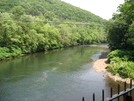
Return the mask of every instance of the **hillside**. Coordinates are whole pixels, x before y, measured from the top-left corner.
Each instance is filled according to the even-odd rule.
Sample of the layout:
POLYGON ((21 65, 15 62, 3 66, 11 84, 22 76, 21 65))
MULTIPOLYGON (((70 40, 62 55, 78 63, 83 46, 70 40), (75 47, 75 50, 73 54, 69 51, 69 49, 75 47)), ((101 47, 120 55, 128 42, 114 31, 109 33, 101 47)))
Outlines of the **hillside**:
POLYGON ((4 60, 4 59, 18 56, 22 54, 34 53, 35 52, 50 50, 60 48, 71 46, 87 44, 99 43, 103 43, 106 42, 106 35, 104 27, 105 22, 106 21, 101 18, 89 12, 59 0, 9 0, 1 0, 0 3, 0 12, 1 10, 0 17, 0 60, 4 60))
POLYGON ((105 23, 105 20, 98 16, 90 12, 74 6, 65 2, 64 2, 60 0, 1 0, 0 3, 0 11, 3 12, 10 12, 11 9, 15 6, 21 6, 26 10, 26 14, 36 16, 42 15, 40 16, 45 16, 50 20, 54 19, 52 18, 57 18, 61 20, 65 20, 69 21, 68 20, 80 22, 94 22, 98 23, 102 24, 100 23, 105 23))

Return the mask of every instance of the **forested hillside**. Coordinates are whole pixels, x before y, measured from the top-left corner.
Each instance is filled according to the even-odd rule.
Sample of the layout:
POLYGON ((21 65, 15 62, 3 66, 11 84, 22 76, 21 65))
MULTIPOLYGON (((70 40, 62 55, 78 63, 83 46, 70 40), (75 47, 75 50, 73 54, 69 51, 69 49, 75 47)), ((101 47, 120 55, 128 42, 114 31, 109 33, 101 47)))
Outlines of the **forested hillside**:
POLYGON ((110 64, 107 69, 114 74, 118 74, 123 77, 130 78, 134 78, 134 1, 132 0, 125 0, 125 3, 120 5, 118 8, 118 11, 119 13, 113 15, 112 19, 108 21, 107 25, 108 39, 109 46, 112 51, 108 56, 110 63, 110 64))
POLYGON ((105 23, 105 20, 89 12, 59 0, 6 0, 1 0, 0 3, 0 12, 1 10, 0 17, 0 60, 6 59, 7 58, 19 56, 21 54, 31 53, 41 51, 64 47, 77 45, 81 44, 85 44, 98 43, 106 42, 106 36, 104 27, 105 23))
POLYGON ((80 22, 90 22, 105 23, 105 20, 96 15, 93 14, 88 11, 81 9, 77 7, 71 5, 60 0, 9 0, 11 1, 7 0, 1 0, 0 3, 0 11, 4 12, 7 11, 5 12, 10 12, 11 9, 15 6, 22 6, 25 10, 26 14, 36 16, 44 16, 49 20, 54 20, 54 18, 58 18, 60 21, 63 20, 70 20, 80 22))

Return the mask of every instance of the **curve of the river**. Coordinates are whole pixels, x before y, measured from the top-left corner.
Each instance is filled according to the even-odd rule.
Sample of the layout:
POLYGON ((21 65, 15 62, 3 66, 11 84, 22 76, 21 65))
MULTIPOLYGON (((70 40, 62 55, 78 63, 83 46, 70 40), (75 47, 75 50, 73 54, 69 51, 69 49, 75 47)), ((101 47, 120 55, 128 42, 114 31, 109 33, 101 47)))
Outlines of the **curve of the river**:
POLYGON ((80 46, 54 50, 53 51, 37 53, 17 58, 2 62, 0 62, 0 101, 81 101, 82 97, 90 101, 92 98, 92 94, 95 93, 97 97, 96 96, 96 100, 100 101, 101 99, 101 92, 103 88, 105 91, 105 97, 108 97, 109 95, 110 86, 114 87, 114 85, 116 90, 116 86, 118 84, 103 74, 99 73, 98 73, 92 68, 93 62, 97 59, 98 59, 101 54, 101 52, 105 50, 107 47, 106 45, 99 45, 95 46, 80 46))

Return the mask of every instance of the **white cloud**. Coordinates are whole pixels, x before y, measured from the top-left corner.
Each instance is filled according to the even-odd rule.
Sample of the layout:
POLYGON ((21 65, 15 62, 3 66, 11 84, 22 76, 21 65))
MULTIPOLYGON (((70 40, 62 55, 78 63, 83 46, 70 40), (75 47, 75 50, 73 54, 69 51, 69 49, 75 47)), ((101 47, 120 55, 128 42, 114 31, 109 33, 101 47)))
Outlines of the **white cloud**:
POLYGON ((73 5, 89 11, 105 19, 110 19, 112 16, 113 12, 116 12, 117 8, 119 5, 120 4, 124 3, 124 0, 61 0, 67 2, 73 5))

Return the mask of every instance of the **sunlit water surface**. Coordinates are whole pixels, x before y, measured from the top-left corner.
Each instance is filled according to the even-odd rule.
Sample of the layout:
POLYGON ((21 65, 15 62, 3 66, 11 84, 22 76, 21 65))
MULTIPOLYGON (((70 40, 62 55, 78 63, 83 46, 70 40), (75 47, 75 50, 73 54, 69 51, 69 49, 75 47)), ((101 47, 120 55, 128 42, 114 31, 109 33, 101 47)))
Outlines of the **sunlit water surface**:
POLYGON ((0 62, 0 101, 81 101, 82 97, 85 97, 86 101, 92 101, 92 94, 95 93, 96 95, 96 101, 100 101, 102 96, 101 94, 103 88, 105 91, 105 97, 108 97, 109 95, 110 86, 116 87, 117 83, 110 79, 105 75, 100 73, 98 73, 92 68, 93 62, 97 59, 98 59, 101 54, 101 52, 105 50, 107 47, 106 45, 98 45, 96 46, 80 46, 62 49, 46 52, 37 53, 17 58, 2 62, 0 62))

